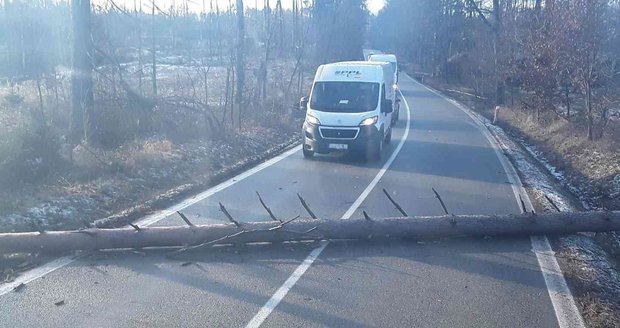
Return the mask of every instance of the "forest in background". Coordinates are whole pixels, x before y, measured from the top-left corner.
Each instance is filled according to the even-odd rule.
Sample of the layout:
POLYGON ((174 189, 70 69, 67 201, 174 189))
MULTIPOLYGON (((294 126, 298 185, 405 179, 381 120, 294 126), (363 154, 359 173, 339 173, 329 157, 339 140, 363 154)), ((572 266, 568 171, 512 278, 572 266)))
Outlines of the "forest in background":
POLYGON ((154 1, 76 0, 0 0, 0 231, 81 228, 99 220, 123 220, 142 216, 203 190, 220 179, 276 154, 299 140, 302 115, 294 109, 302 95, 307 95, 317 65, 328 61, 362 59, 369 13, 364 0, 199 0, 154 1))
POLYGON ((258 1, 231 0, 222 8, 221 1, 201 0, 201 12, 189 11, 189 0, 179 0, 165 8, 156 0, 135 0, 130 6, 110 0, 93 3, 87 0, 58 1, 36 0, 0 0, 0 166, 0 184, 7 186, 34 183, 57 171, 68 171, 75 165, 74 156, 80 150, 95 154, 116 149, 134 141, 156 137, 179 143, 198 139, 233 138, 235 133, 260 126, 289 127, 293 124, 290 111, 301 95, 308 92, 308 85, 318 64, 334 60, 361 59, 368 14, 364 0, 261 0, 262 10, 255 9, 258 1))
POLYGON ((620 1, 613 0, 388 0, 385 8, 371 22, 369 38, 375 47, 396 52, 402 61, 408 63, 408 72, 475 109, 513 132, 553 165, 588 207, 620 209, 620 1))
POLYGON ((620 3, 615 0, 500 0, 487 1, 475 0, 424 0, 418 1, 390 0, 375 20, 370 37, 377 47, 396 51, 409 62, 417 65, 417 69, 450 82, 466 85, 478 96, 489 97, 496 105, 513 104, 517 90, 531 93, 535 102, 525 104, 539 115, 543 112, 554 112, 559 118, 583 123, 587 128, 586 139, 601 139, 610 129, 611 110, 618 108, 620 84, 620 3))

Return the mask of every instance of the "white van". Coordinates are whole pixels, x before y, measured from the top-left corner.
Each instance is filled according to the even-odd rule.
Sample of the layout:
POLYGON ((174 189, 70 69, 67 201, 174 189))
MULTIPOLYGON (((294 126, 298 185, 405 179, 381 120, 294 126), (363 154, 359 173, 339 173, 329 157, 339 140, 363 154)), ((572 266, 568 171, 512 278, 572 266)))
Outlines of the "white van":
MULTIPOLYGON (((398 78, 399 78, 397 57, 393 54, 373 54, 369 56, 368 61, 375 62, 389 62, 392 66, 394 74, 394 84, 393 86, 396 91, 398 88, 398 78)), ((398 101, 395 105, 393 116, 393 120, 392 124, 394 124, 398 121, 399 117, 399 107, 398 101)))
POLYGON ((391 142, 391 117, 395 100, 395 91, 392 87, 393 81, 392 66, 386 62, 356 61, 358 62, 344 62, 321 65, 317 70, 309 99, 304 96, 300 102, 300 109, 306 110, 306 117, 303 127, 303 153, 306 158, 312 157, 316 153, 326 153, 345 150, 363 153, 371 159, 380 159, 383 144, 391 142))
POLYGON ((368 61, 377 62, 387 62, 391 63, 394 74, 394 78, 395 84, 398 84, 398 64, 397 57, 393 54, 373 54, 369 56, 368 61))

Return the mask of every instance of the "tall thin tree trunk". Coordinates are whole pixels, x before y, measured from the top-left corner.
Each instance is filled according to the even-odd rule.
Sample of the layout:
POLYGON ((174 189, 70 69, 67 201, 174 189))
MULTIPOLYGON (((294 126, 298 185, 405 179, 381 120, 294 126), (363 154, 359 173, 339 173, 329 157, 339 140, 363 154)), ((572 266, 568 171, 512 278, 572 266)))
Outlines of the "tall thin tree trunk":
POLYGON ((234 101, 238 108, 239 122, 239 128, 241 128, 241 113, 245 80, 245 26, 244 7, 243 0, 236 0, 237 28, 237 39, 236 54, 235 58, 236 62, 236 89, 234 101))
POLYGON ((587 137, 589 141, 593 140, 593 125, 592 106, 591 97, 592 95, 590 83, 589 81, 586 81, 585 86, 585 104, 587 112, 587 137))
POLYGON ((278 17, 279 31, 279 57, 281 58, 283 57, 284 45, 284 40, 283 13, 281 0, 277 0, 276 5, 276 13, 278 17))
POLYGON ((271 41, 272 32, 271 25, 271 10, 269 0, 265 0, 264 4, 265 26, 265 53, 264 62, 261 68, 261 89, 259 94, 261 99, 265 99, 267 95, 268 69, 269 59, 270 55, 271 41))
POLYGON ((500 38, 502 31, 501 11, 500 4, 500 0, 493 0, 493 15, 494 19, 493 38, 494 64, 494 76, 496 87, 496 94, 495 99, 496 105, 500 105, 504 104, 504 83, 501 77, 500 70, 499 58, 500 38))
POLYGON ((567 110, 566 115, 567 119, 569 119, 570 121, 571 115, 571 109, 570 90, 568 84, 566 84, 564 89, 565 97, 565 103, 567 110))
POLYGON ((245 80, 245 28, 244 7, 243 0, 236 0, 237 18, 237 35, 236 60, 236 77, 237 83, 235 97, 235 103, 240 104, 243 99, 243 92, 245 80))
POLYGON ((72 0, 73 46, 73 62, 72 79, 71 83, 72 87, 72 94, 71 98, 72 104, 71 127, 71 140, 73 144, 77 144, 85 137, 89 139, 93 134, 96 122, 94 122, 94 103, 92 73, 93 67, 93 48, 91 36, 91 15, 90 0, 72 0))
POLYGON ((157 75, 156 52, 156 34, 155 5, 154 0, 151 0, 152 10, 152 47, 151 51, 152 57, 152 77, 151 75, 152 83, 152 87, 153 99, 157 98, 158 91, 157 88, 157 75))
MULTIPOLYGON (((141 96, 142 94, 143 74, 143 64, 142 53, 143 49, 142 38, 142 27, 140 23, 138 25, 138 65, 139 83, 139 87, 138 92, 141 96)), ((139 0, 139 8, 138 17, 141 17, 142 11, 142 0, 139 0)))

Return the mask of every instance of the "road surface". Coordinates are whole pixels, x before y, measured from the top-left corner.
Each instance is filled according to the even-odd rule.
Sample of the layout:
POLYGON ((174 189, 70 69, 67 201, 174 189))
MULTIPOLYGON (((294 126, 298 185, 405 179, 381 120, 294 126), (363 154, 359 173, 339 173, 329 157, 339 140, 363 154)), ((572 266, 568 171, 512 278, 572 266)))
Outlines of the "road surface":
MULTIPOLYGON (((47 274, 30 273, 28 284, 20 292, 0 292, 0 327, 242 327, 247 326, 283 327, 330 326, 366 327, 558 327, 558 318, 536 256, 529 238, 489 239, 461 239, 421 242, 409 241, 309 244, 293 246, 262 246, 237 249, 221 249, 191 254, 181 262, 165 259, 164 251, 100 253, 75 260, 65 258, 48 266, 47 274)), ((255 198, 258 190, 277 216, 288 219, 304 212, 295 195, 301 193, 320 218, 343 219, 360 216, 363 209, 373 216, 397 216, 397 212, 382 193, 382 188, 388 190, 410 215, 441 215, 443 211, 430 188, 435 188, 441 195, 450 211, 456 214, 478 213, 483 214, 520 212, 510 180, 492 145, 468 115, 444 99, 406 77, 401 79, 401 92, 410 108, 410 120, 403 103, 400 121, 394 130, 393 143, 384 150, 381 162, 367 163, 345 155, 321 156, 305 161, 298 147, 259 167, 179 205, 195 224, 224 221, 217 202, 223 202, 238 220, 270 220, 255 198)), ((140 223, 162 225, 183 224, 180 219, 164 212, 145 219, 140 223)))

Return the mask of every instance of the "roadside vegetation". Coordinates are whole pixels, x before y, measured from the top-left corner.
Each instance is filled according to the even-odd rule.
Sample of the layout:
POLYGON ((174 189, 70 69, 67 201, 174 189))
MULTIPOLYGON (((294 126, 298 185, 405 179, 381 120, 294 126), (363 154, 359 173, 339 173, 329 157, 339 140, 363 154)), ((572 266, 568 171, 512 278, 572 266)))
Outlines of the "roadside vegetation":
MULTIPOLYGON (((294 110, 299 97, 308 93, 315 68, 320 63, 340 59, 362 59, 363 31, 368 15, 363 0, 280 1, 228 1, 225 7, 220 0, 178 1, 166 7, 161 1, 141 0, 130 1, 96 0, 51 1, 0 0, 0 164, 0 231, 76 228, 104 218, 137 214, 130 211, 144 202, 172 194, 178 197, 198 190, 273 151, 279 151, 297 141, 302 118, 294 110), (346 12, 348 19, 334 19, 346 12)), ((138 212, 143 214, 152 208, 142 208, 138 212)), ((152 202, 163 207, 167 202, 152 202)))
MULTIPOLYGON (((411 75, 467 105, 506 130, 549 170, 568 189, 581 200, 582 209, 620 210, 620 2, 613 0, 462 0, 420 1, 390 0, 370 25, 370 38, 374 47, 397 53, 411 75)), ((566 270, 579 299, 582 311, 590 326, 604 327, 620 319, 620 306, 615 288, 599 288, 611 279, 587 274, 575 266, 566 270)), ((620 240, 617 233, 595 235, 594 241, 605 250, 607 259, 617 268, 620 261, 620 240)), ((598 248, 582 248, 561 242, 560 253, 569 261, 593 254, 598 248)))
POLYGON ((620 209, 620 85, 620 2, 613 0, 503 0, 485 1, 463 0, 437 1, 414 1, 392 0, 376 18, 371 29, 371 39, 376 47, 394 50, 409 64, 408 70, 424 81, 464 100, 492 119, 497 111, 496 120, 520 133, 524 139, 537 147, 554 166, 575 178, 590 185, 584 192, 588 194, 591 208, 620 209))

